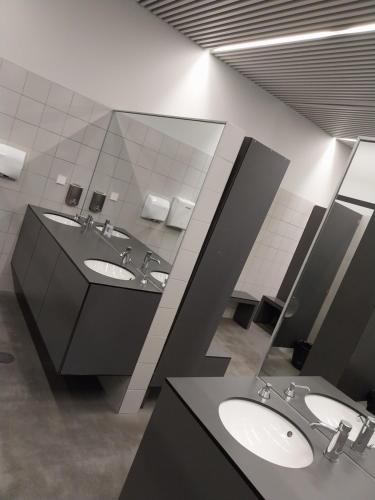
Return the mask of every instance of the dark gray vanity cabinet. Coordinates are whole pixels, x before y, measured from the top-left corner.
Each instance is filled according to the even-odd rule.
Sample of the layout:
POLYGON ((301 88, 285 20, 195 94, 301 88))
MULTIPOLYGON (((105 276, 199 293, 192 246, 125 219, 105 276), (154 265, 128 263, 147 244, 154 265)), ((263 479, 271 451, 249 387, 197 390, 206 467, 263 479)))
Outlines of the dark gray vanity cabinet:
POLYGON ((156 294, 91 284, 84 301, 62 370, 62 374, 74 374, 85 375, 93 373, 107 375, 109 367, 112 375, 132 374, 159 301, 160 295, 156 294), (124 367, 128 370, 124 374, 124 367))
POLYGON ((65 254, 61 252, 59 257, 51 279, 47 295, 42 308, 38 322, 39 329, 45 343, 50 356, 57 371, 61 369, 65 353, 80 312, 86 294, 88 289, 88 283, 65 254))
POLYGON ((94 277, 86 272, 83 262, 93 251, 99 259, 114 260, 119 258, 119 254, 93 234, 82 233, 80 228, 61 227, 45 221, 43 215, 44 211, 36 207, 28 207, 12 260, 12 266, 17 290, 28 306, 27 313, 31 315, 57 372, 66 375, 131 375, 135 366, 162 294, 156 287, 154 292, 146 291, 134 280, 132 285, 120 285, 113 279, 94 277))
POLYGON ((31 260, 41 227, 40 222, 31 210, 27 210, 21 228, 13 255, 12 260, 12 266, 17 275, 18 281, 22 285, 31 260))
POLYGON ((39 314, 58 258, 61 251, 60 248, 43 227, 39 231, 38 238, 27 270, 23 284, 24 293, 27 298, 29 306, 36 321, 38 320, 39 314))

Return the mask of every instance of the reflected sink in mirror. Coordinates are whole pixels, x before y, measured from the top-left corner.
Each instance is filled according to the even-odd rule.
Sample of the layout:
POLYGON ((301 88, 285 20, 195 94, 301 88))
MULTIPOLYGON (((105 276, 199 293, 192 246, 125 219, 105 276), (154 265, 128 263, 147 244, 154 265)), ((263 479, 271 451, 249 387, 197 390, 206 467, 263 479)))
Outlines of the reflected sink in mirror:
POLYGON ((159 282, 161 282, 163 285, 166 282, 169 276, 169 273, 167 273, 159 271, 151 271, 150 273, 151 277, 152 277, 159 282))
POLYGON ((313 450, 307 439, 299 429, 287 419, 273 410, 263 405, 244 399, 234 398, 222 402, 219 407, 219 416, 225 428, 233 438, 248 450, 265 460, 280 466, 291 468, 303 468, 309 466, 313 460, 313 450))
POLYGON ((70 218, 55 214, 49 213, 45 213, 44 216, 45 217, 55 222, 66 225, 74 227, 80 227, 81 225, 77 222, 70 218))
MULTIPOLYGON (((120 231, 114 229, 112 232, 112 236, 115 237, 125 239, 129 239, 129 236, 128 236, 124 233, 120 231)), ((102 231, 104 227, 99 225, 95 227, 100 231, 102 231)))
POLYGON ((113 279, 129 281, 135 279, 135 275, 128 270, 122 267, 106 261, 91 259, 83 261, 85 265, 92 270, 97 273, 113 279))
MULTIPOLYGON (((305 402, 310 411, 322 422, 337 428, 341 420, 346 420, 352 425, 352 429, 349 435, 349 440, 354 441, 358 435, 362 427, 363 423, 361 416, 362 416, 359 412, 346 405, 327 396, 315 394, 309 394, 305 396, 305 402)), ((369 446, 375 445, 375 434, 370 441, 369 446)))

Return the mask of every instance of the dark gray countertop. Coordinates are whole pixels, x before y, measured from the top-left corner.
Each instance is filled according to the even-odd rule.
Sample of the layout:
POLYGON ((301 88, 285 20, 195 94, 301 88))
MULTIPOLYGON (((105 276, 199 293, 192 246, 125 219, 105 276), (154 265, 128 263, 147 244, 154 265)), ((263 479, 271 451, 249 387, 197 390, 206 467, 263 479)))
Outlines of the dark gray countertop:
MULTIPOLYGON (((316 394, 325 395, 345 404, 361 414, 367 416, 374 416, 367 411, 365 407, 354 401, 338 389, 321 377, 301 376, 296 377, 261 377, 266 381, 272 383, 273 388, 280 396, 284 397, 284 391, 291 381, 301 385, 308 385, 312 391, 308 394, 316 394)), ((348 442, 345 448, 346 453, 367 472, 375 478, 375 449, 367 450, 362 454, 354 451, 350 448, 350 442, 348 442)), ((308 408, 304 400, 306 392, 296 390, 296 396, 288 402, 302 416, 309 422, 315 422, 319 420, 308 408)), ((328 431, 324 429, 318 429, 329 439, 332 434, 328 431)))
POLYGON ((322 454, 328 443, 328 439, 321 433, 311 429, 304 418, 285 401, 274 392, 272 398, 265 404, 286 417, 302 431, 314 449, 314 460, 310 466, 300 469, 294 469, 277 466, 258 457, 241 446, 226 430, 221 422, 218 412, 219 404, 227 399, 238 397, 260 402, 257 392, 264 383, 255 377, 226 377, 222 378, 172 378, 167 381, 188 409, 217 444, 243 477, 250 483, 250 487, 257 492, 260 499, 273 500, 375 500, 375 480, 344 454, 340 458, 339 463, 331 463, 322 454))
MULTIPOLYGON (((136 269, 141 266, 145 253, 150 249, 123 228, 117 228, 129 235, 129 239, 122 239, 113 237, 108 241, 95 229, 88 230, 83 233, 82 228, 64 225, 46 218, 43 214, 48 213, 60 215, 70 218, 66 214, 41 207, 29 205, 30 209, 49 233, 79 270, 86 280, 91 284, 95 284, 155 293, 162 293, 162 288, 158 286, 156 281, 149 279, 146 285, 141 284, 141 273, 136 269), (110 278, 92 271, 83 262, 87 259, 95 259, 107 261, 117 265, 121 265, 120 253, 128 246, 132 246, 132 263, 125 267, 137 277, 135 279, 126 281, 110 278)), ((171 266, 167 261, 157 256, 161 261, 160 265, 153 263, 148 270, 153 271, 170 272, 171 266)))

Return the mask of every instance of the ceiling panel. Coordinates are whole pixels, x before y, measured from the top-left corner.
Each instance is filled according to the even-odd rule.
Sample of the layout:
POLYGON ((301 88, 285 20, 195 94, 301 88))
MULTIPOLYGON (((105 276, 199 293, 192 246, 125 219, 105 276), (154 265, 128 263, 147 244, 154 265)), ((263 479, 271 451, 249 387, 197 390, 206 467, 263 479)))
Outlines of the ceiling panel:
MULTIPOLYGON (((313 41, 216 54, 223 61, 251 80, 301 113, 333 136, 355 137, 359 135, 375 136, 375 33, 337 37, 313 41)), ((375 0, 292 0, 244 0, 240 1, 220 0, 137 0, 140 4, 204 48, 211 48, 234 43, 323 30, 343 28, 375 22, 375 0)))

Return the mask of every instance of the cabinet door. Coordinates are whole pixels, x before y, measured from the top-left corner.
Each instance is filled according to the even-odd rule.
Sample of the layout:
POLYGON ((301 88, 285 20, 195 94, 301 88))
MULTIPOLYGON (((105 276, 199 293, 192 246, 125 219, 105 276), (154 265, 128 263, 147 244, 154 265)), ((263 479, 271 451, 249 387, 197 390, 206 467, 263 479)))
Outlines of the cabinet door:
POLYGON ((42 306, 47 289, 60 252, 60 248, 53 238, 43 226, 40 230, 38 240, 35 247, 31 261, 24 280, 23 287, 24 294, 35 320, 38 320, 39 313, 42 306))
POLYGON ((32 257, 33 253, 39 234, 41 228, 41 224, 30 208, 28 208, 25 215, 18 238, 17 243, 12 258, 12 265, 14 270, 21 285, 22 285, 32 257))
POLYGON ((54 270, 48 290, 40 314, 38 321, 39 329, 56 370, 59 371, 67 348, 70 342, 71 336, 89 285, 74 265, 63 252, 61 252, 54 270))

